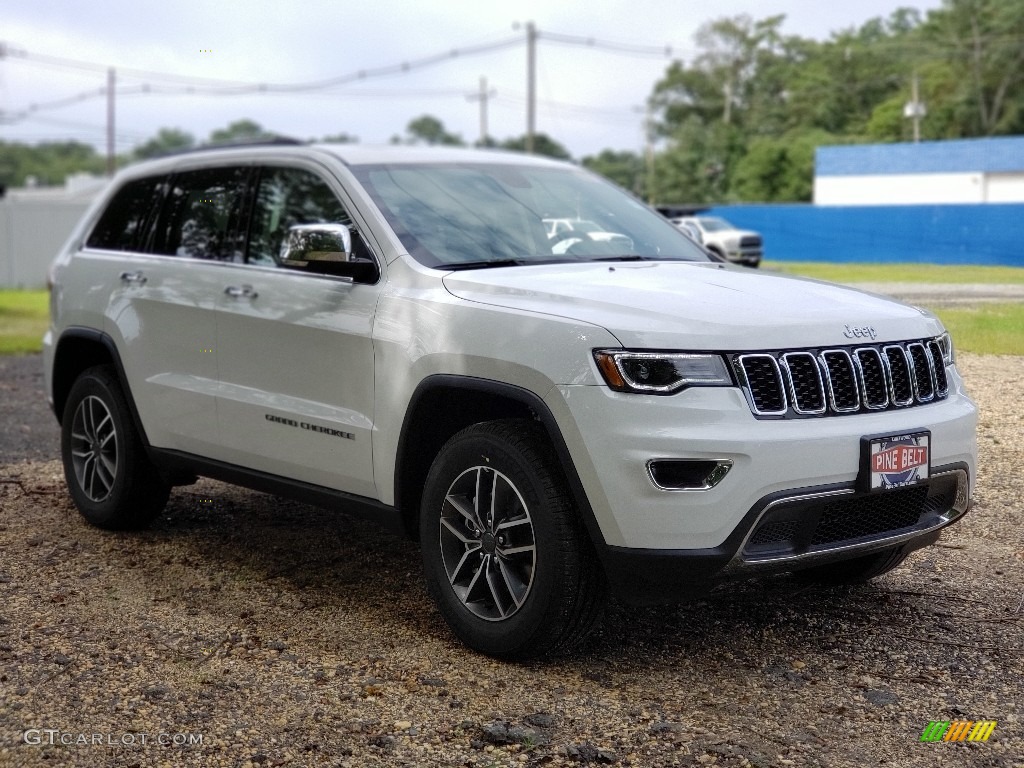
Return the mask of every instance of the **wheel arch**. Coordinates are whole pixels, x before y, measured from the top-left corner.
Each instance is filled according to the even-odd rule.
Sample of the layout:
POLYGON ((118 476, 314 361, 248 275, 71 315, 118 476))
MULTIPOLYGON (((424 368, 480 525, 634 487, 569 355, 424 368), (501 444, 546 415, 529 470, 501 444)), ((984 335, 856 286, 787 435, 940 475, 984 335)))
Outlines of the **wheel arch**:
POLYGON ((110 336, 96 329, 80 327, 71 327, 64 331, 57 343, 54 354, 52 381, 54 410, 59 423, 63 421, 63 414, 68 395, 75 381, 82 372, 96 365, 111 365, 114 369, 131 414, 131 418, 144 446, 149 450, 149 443, 134 402, 116 345, 110 336))
POLYGON ((594 544, 602 544, 603 540, 570 453, 552 413, 543 399, 530 390, 498 381, 466 376, 440 374, 424 378, 413 394, 402 426, 395 466, 395 506, 399 510, 406 533, 410 538, 418 538, 418 517, 425 478, 435 457, 446 442, 459 431, 473 424, 507 418, 529 419, 540 423, 558 456, 560 467, 594 544))

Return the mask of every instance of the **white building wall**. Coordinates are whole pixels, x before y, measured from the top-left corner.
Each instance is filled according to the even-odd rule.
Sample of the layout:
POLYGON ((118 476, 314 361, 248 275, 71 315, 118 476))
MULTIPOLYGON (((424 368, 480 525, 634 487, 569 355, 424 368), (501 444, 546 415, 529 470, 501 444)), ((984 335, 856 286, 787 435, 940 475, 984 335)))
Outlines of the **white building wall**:
MULTIPOLYGON (((1018 188, 1014 183, 986 189, 985 176, 980 173, 929 173, 899 175, 895 174, 816 176, 814 183, 814 203, 820 205, 877 205, 932 204, 969 204, 986 202, 986 194, 1021 194, 1013 199, 998 199, 999 203, 1024 201, 1024 186, 1018 188)), ((1017 179, 1024 185, 1024 174, 1017 179)))
POLYGON ((985 178, 985 191, 984 202, 995 203, 1013 203, 1024 202, 1024 172, 1019 173, 999 173, 987 174, 985 178))

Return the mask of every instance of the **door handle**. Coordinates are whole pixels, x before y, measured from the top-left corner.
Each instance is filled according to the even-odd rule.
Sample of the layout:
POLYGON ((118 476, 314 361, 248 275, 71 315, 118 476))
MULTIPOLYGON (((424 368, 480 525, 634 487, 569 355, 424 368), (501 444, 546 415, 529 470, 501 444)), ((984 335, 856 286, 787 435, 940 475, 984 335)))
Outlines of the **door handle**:
POLYGON ((252 285, 242 285, 240 286, 227 286, 224 291, 225 294, 233 298, 244 298, 253 299, 257 298, 258 294, 252 285))
POLYGON ((136 284, 140 285, 146 283, 147 279, 141 270, 137 270, 135 271, 127 271, 121 272, 119 276, 121 281, 127 284, 136 284))

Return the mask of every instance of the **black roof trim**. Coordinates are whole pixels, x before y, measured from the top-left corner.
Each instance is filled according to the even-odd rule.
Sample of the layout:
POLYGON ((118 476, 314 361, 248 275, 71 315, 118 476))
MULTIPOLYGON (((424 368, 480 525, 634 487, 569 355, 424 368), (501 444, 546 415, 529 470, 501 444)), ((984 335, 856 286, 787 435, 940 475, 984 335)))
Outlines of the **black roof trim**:
POLYGON ((236 148, 246 148, 268 146, 292 146, 305 145, 310 142, 283 135, 269 135, 269 136, 239 139, 221 143, 205 144, 198 146, 169 151, 149 159, 158 159, 208 151, 236 148))

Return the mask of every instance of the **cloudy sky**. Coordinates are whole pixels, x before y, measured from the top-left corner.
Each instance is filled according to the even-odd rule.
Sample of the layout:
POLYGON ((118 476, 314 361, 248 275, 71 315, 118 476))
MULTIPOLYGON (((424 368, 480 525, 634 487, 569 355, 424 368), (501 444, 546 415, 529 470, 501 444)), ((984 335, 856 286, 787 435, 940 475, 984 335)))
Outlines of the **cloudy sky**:
POLYGON ((785 13, 784 32, 819 39, 906 5, 925 11, 938 7, 941 0, 865 0, 844 4, 812 0, 720 0, 713 4, 665 0, 524 0, 506 3, 477 0, 375 0, 368 2, 305 0, 301 3, 223 0, 99 0, 90 4, 58 0, 4 1, 0 6, 0 39, 8 50, 0 60, 0 140, 28 142, 75 139, 105 147, 106 104, 102 94, 108 65, 117 68, 116 138, 118 151, 127 151, 165 127, 183 128, 200 140, 232 121, 247 116, 275 132, 305 138, 345 132, 368 144, 386 142, 417 116, 431 113, 470 142, 479 136, 480 101, 467 99, 487 77, 489 134, 499 139, 523 135, 526 123, 526 69, 525 22, 533 21, 540 34, 537 50, 537 128, 565 144, 576 158, 607 148, 637 150, 642 146, 643 104, 672 59, 652 50, 671 46, 673 59, 694 57, 693 34, 703 22, 745 13, 756 19, 785 13), (407 62, 408 70, 334 85, 283 93, 234 93, 223 89, 241 84, 315 84, 365 71, 396 69, 407 62), (594 39, 593 47, 556 41, 556 37, 594 39), (439 62, 418 67, 415 63, 437 57, 439 62))

